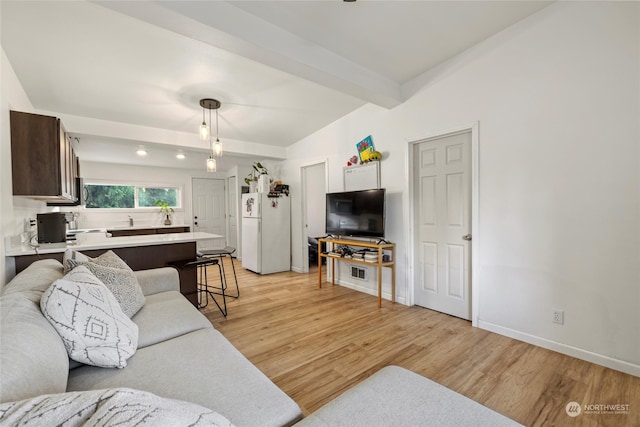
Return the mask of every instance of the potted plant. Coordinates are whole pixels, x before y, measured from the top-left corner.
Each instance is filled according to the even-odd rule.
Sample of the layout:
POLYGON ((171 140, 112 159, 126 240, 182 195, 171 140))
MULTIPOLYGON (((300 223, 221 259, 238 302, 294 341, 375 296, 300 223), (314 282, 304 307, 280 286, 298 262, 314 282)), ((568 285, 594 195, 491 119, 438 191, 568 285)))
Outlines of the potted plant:
POLYGON ((174 212, 174 208, 169 205, 169 203, 162 200, 157 200, 155 204, 155 206, 159 206, 162 214, 166 216, 165 219, 164 224, 167 225, 171 225, 172 223, 171 219, 170 214, 174 212))
POLYGON ((244 180, 246 184, 250 186, 250 192, 254 192, 260 176, 263 175, 268 175, 268 171, 266 167, 265 167, 259 162, 254 162, 252 166, 252 170, 251 171, 244 180))

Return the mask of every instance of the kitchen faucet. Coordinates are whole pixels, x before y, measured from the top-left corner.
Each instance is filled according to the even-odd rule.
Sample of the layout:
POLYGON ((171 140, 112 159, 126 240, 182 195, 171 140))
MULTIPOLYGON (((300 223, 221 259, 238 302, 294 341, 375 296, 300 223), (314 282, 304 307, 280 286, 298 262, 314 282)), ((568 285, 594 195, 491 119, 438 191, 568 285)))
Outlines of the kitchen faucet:
POLYGON ((129 219, 129 226, 133 227, 132 226, 134 225, 134 221, 132 217, 132 216, 129 215, 128 217, 129 219))

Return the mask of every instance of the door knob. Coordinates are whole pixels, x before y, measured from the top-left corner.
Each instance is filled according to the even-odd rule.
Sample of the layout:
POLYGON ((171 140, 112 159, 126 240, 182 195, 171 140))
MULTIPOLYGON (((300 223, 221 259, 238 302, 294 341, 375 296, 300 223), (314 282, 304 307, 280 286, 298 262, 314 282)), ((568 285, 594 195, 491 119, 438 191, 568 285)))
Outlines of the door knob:
POLYGON ((467 241, 471 241, 472 239, 472 234, 467 234, 463 236, 462 235, 462 239, 467 241))

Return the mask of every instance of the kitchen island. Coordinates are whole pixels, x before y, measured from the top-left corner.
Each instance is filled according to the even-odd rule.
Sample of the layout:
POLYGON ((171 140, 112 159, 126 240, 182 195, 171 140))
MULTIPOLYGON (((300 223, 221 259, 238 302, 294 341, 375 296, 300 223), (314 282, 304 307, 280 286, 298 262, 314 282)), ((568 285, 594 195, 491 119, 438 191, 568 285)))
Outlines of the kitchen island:
MULTIPOLYGON (((173 263, 187 260, 196 259, 197 250, 223 249, 226 245, 224 236, 201 232, 188 232, 186 233, 177 233, 142 235, 119 237, 109 237, 102 233, 87 233, 78 235, 75 243, 38 244, 36 248, 29 245, 7 248, 5 255, 14 259, 16 274, 38 259, 52 258, 62 261, 63 255, 66 249, 77 250, 90 257, 96 257, 110 249, 120 257, 134 270, 142 270, 169 266, 173 263)), ((184 269, 179 271, 181 291, 193 304, 197 306, 197 278, 195 269, 184 269)))

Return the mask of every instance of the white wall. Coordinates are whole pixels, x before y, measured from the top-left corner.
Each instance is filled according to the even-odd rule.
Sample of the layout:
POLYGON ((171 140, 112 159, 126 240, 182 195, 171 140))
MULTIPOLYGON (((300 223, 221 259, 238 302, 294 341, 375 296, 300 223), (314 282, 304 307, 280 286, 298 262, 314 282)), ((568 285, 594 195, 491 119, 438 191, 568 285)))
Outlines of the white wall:
MULTIPOLYGON (((45 203, 23 198, 13 197, 12 182, 11 153, 10 126, 10 110, 14 110, 31 112, 34 108, 22 87, 3 49, 2 49, 0 61, 0 174, 0 224, 1 236, 17 235, 23 232, 23 218, 35 218, 36 213, 44 211, 45 203)), ((5 259, 5 247, 4 242, 0 242, 0 269, 3 273, 0 282, 0 288, 13 274, 14 268, 13 261, 5 259)))
MULTIPOLYGON (((293 223, 300 223, 298 164, 329 154, 330 191, 341 191, 341 168, 355 151, 355 143, 369 133, 384 158, 381 164, 382 186, 388 190, 387 237, 398 244, 398 299, 411 298, 411 253, 406 237, 410 203, 406 170, 409 142, 478 121, 479 125, 479 228, 473 232, 479 249, 475 290, 480 297, 476 317, 481 327, 640 376, 640 152, 639 3, 604 2, 556 3, 419 79, 424 84, 409 101, 390 111, 368 105, 291 146, 284 169, 293 191, 293 223), (565 309, 565 325, 552 324, 552 309, 565 309)), ((300 264, 301 249, 294 247, 294 268, 300 264)), ((293 230, 293 244, 299 244, 300 230, 293 230)))

